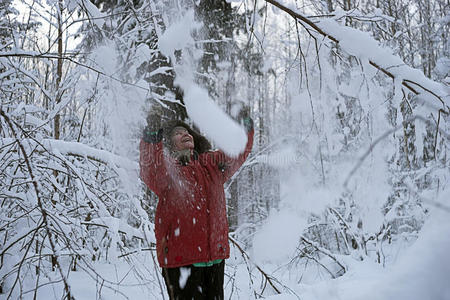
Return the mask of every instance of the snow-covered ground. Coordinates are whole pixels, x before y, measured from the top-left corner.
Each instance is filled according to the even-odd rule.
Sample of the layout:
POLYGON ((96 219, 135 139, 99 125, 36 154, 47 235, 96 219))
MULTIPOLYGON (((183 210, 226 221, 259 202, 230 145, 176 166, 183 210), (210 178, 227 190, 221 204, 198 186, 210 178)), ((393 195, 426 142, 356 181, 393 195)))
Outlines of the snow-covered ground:
MULTIPOLYGON (((263 289, 262 298, 276 300, 286 299, 319 300, 327 299, 334 300, 450 300, 450 286, 449 282, 450 266, 450 220, 448 212, 435 208, 429 220, 425 225, 418 239, 411 244, 398 241, 393 247, 385 248, 385 253, 393 262, 385 267, 368 258, 362 261, 350 256, 340 256, 339 258, 345 265, 348 271, 342 276, 332 279, 317 265, 304 263, 294 264, 288 258, 271 261, 265 257, 255 263, 272 279, 275 286, 282 294, 277 293, 264 279, 254 263, 247 260, 236 247, 232 247, 231 257, 227 261, 225 273, 225 299, 254 299, 263 289)), ((150 251, 143 251, 118 259, 114 263, 95 263, 92 270, 71 271, 68 277, 72 292, 75 298, 84 300, 97 299, 168 299, 160 270, 155 264, 150 251)), ((42 286, 38 294, 38 299, 60 299, 63 288, 56 285, 42 286)), ((272 249, 254 249, 254 251, 270 251, 275 254, 282 253, 280 249, 287 246, 283 240, 272 249)), ((32 290, 23 299, 33 299, 32 290)), ((53 276, 49 272, 47 280, 53 276)), ((41 284, 46 283, 43 277, 41 284)))
MULTIPOLYGON (((289 118, 300 121, 277 125, 289 127, 290 132, 281 137, 279 151, 254 153, 253 163, 266 164, 280 172, 280 203, 261 224, 252 224, 256 230, 250 238, 251 242, 245 253, 233 245, 231 257, 225 262, 225 299, 376 300, 450 300, 450 195, 448 187, 448 172, 440 177, 436 193, 427 198, 417 192, 418 207, 426 206, 425 223, 419 231, 407 236, 398 233, 390 244, 381 237, 383 259, 379 263, 372 252, 362 256, 356 251, 346 256, 333 254, 347 272, 332 279, 342 271, 324 255, 317 262, 300 256, 299 241, 304 233, 311 215, 319 216, 350 189, 355 202, 345 204, 358 206, 362 225, 350 224, 356 231, 364 227, 363 237, 379 232, 392 216, 381 212, 396 183, 390 183, 387 162, 397 150, 396 141, 383 145, 388 133, 396 133, 385 116, 389 111, 383 106, 389 99, 396 110, 402 101, 402 81, 414 82, 435 93, 434 97, 422 91, 413 104, 416 116, 422 118, 436 112, 448 97, 448 87, 427 78, 421 72, 406 65, 388 49, 382 48, 370 34, 339 24, 335 17, 315 24, 337 39, 342 50, 358 59, 365 72, 349 70, 350 82, 335 83, 340 75, 326 60, 321 62, 323 69, 320 76, 327 88, 316 88, 317 75, 310 69, 311 87, 305 92, 298 77, 286 77, 291 82, 286 85, 291 101, 289 118), (367 116, 367 129, 352 137, 358 149, 336 158, 343 146, 344 135, 349 135, 350 126, 331 127, 339 109, 345 110, 349 98, 360 100, 361 120, 367 116), (395 78, 392 99, 385 97, 374 78, 377 71, 374 64, 389 71, 395 78), (319 171, 319 162, 310 160, 324 144, 323 138, 329 147, 327 166, 319 171), (313 123, 318 136, 312 137, 313 123), (362 85, 367 80, 367 96, 362 85), (316 105, 316 117, 310 107, 316 105), (327 183, 321 178, 326 173, 327 183)), ((135 253, 121 253, 115 245, 120 243, 118 231, 131 236, 143 236, 139 230, 127 223, 128 211, 114 218, 104 206, 103 189, 96 201, 88 189, 87 196, 101 213, 90 221, 112 232, 111 247, 105 246, 103 257, 94 261, 86 249, 86 263, 77 263, 77 269, 62 275, 49 267, 50 247, 41 255, 25 253, 20 242, 30 229, 30 223, 20 221, 10 230, 9 211, 1 206, 3 232, 19 238, 1 260, 0 269, 2 293, 0 298, 43 299, 62 299, 65 293, 61 278, 67 278, 71 295, 76 299, 168 299, 164 282, 153 250, 137 248, 135 253), (28 259, 29 265, 16 272, 22 257, 28 259), (14 271, 20 279, 9 298, 9 288, 14 284, 14 271)), ((137 128, 145 122, 146 81, 136 81, 134 90, 105 81, 93 124, 100 132, 109 131, 109 139, 99 148, 86 143, 46 138, 29 139, 27 134, 19 139, 32 154, 41 143, 51 155, 48 167, 56 168, 44 174, 52 180, 49 190, 56 186, 65 193, 64 181, 50 175, 67 170, 54 162, 64 161, 76 175, 77 190, 84 191, 85 183, 80 179, 101 180, 90 176, 95 172, 88 168, 87 175, 76 172, 77 168, 65 157, 71 155, 100 162, 113 169, 124 185, 122 192, 130 198, 120 197, 112 206, 131 203, 139 210, 138 215, 150 228, 148 215, 140 205, 142 190, 135 153, 138 148, 137 128)), ((174 62, 175 82, 184 92, 184 106, 191 120, 215 145, 232 156, 244 150, 247 138, 244 129, 216 104, 205 89, 195 82, 197 58, 202 55, 191 33, 201 27, 194 19, 194 13, 189 11, 167 28, 158 41, 159 50, 174 62), (175 58, 174 51, 184 50, 182 59, 175 58)), ((117 72, 116 67, 120 54, 111 40, 92 51, 92 60, 100 71, 111 76, 117 72)), ((24 124, 51 131, 50 122, 62 107, 68 106, 73 99, 67 96, 44 121, 33 116, 32 106, 21 103, 8 113, 13 118, 27 115, 24 124)), ((10 188, 3 190, 4 199, 31 202, 35 200, 32 187, 16 193, 11 191, 17 184, 11 180, 10 188)), ((76 84, 76 99, 90 99, 91 89, 97 91, 97 81, 87 77, 76 84)), ((425 122, 415 122, 417 158, 423 158, 425 122)), ((134 77, 139 66, 150 58, 150 48, 142 43, 135 56, 134 77)), ((88 0, 86 10, 100 28, 104 15, 88 0)), ((12 135, 1 140, 1 156, 7 158, 8 148, 19 140, 12 135)), ((70 270, 68 255, 58 252, 62 270, 70 270)), ((304 63, 328 56, 325 45, 304 63)), ((26 54, 32 56, 36 53, 15 49, 2 55, 26 54)), ((17 162, 11 158, 14 175, 19 165, 25 165, 18 155, 17 162)), ((70 226, 58 219, 54 224, 65 224, 64 233, 71 233, 70 226)), ((69 11, 83 1, 67 1, 69 11)), ((401 113, 397 113, 397 127, 405 121, 401 113)), ((152 73, 164 73, 172 68, 163 67, 152 73)), ((33 203, 29 211, 44 211, 33 203)), ((276 133, 275 124, 265 125, 276 133)), ((401 184, 408 187, 407 179, 401 178, 401 184)), ((414 183, 411 179, 411 194, 415 194, 414 183)), ((38 162, 33 165, 37 171, 42 165, 38 162)), ((400 198, 398 205, 409 205, 400 198)), ((16 215, 18 221, 22 218, 22 211, 16 215)), ((28 180, 27 172, 19 175, 28 180)), ((154 237, 147 236, 149 241, 154 242, 154 237)), ((57 210, 54 216, 64 215, 57 210)), ((81 218, 70 224, 79 224, 81 218)), ((90 163, 80 160, 79 165, 90 163)), ((92 208, 90 202, 83 206, 92 208)), ((31 218, 40 219, 42 214, 31 218)))

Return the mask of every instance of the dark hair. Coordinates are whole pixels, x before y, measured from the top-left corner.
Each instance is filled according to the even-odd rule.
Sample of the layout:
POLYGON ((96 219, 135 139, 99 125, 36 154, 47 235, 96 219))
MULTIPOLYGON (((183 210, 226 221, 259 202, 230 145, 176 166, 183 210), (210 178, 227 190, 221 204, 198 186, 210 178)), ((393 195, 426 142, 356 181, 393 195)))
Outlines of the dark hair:
POLYGON ((194 130, 188 125, 182 121, 178 120, 173 120, 175 121, 170 121, 165 125, 163 129, 164 135, 164 144, 171 150, 173 146, 171 140, 171 133, 175 127, 181 127, 185 128, 194 139, 194 150, 199 154, 206 152, 211 150, 211 145, 207 139, 196 131, 194 130))

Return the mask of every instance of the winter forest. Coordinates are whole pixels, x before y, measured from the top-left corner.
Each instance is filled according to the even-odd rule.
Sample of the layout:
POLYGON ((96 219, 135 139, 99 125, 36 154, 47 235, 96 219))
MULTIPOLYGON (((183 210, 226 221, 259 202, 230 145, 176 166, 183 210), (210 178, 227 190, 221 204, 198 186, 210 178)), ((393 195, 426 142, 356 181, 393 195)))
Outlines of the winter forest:
POLYGON ((450 300, 450 41, 450 1, 441 0, 0 0, 0 299, 168 299, 155 251, 154 216, 158 199, 139 178, 139 141, 149 113, 157 112, 165 119, 180 119, 201 131, 215 147, 230 153, 243 148, 237 116, 240 108, 248 106, 256 128, 252 153, 237 173, 225 184, 231 253, 225 264, 225 299, 280 299, 450 300))

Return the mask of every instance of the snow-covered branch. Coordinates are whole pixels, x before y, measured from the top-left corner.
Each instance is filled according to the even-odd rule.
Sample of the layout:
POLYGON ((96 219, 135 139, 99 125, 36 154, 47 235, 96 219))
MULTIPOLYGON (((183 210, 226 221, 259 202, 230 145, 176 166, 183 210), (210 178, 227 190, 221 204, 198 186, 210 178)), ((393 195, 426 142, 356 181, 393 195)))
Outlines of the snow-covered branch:
MULTIPOLYGON (((304 26, 315 31, 319 34, 338 44, 348 53, 363 61, 367 61, 372 66, 379 70, 394 80, 401 82, 403 86, 412 92, 417 95, 421 93, 416 89, 418 88, 431 95, 432 97, 440 102, 442 108, 449 114, 449 108, 448 102, 449 98, 447 88, 441 84, 433 81, 425 77, 423 73, 406 65, 400 58, 396 56, 390 51, 381 47, 376 40, 372 38, 369 34, 353 28, 343 26, 334 20, 328 19, 315 22, 311 21, 308 17, 275 0, 264 0, 284 11, 298 21, 304 26)), ((309 34, 312 31, 308 30, 309 34)))

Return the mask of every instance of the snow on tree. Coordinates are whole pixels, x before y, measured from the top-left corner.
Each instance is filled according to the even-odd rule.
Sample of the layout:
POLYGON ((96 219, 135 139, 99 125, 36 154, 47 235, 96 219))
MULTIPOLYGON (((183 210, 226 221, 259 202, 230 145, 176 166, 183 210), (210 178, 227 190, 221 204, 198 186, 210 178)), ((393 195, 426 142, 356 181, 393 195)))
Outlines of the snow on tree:
POLYGON ((157 198, 143 186, 138 177, 138 141, 148 110, 162 111, 163 118, 180 118, 197 125, 216 145, 235 155, 245 144, 245 135, 233 118, 243 103, 249 106, 255 122, 256 135, 253 152, 238 174, 226 184, 233 253, 227 264, 226 296, 232 299, 266 298, 271 299, 357 299, 374 297, 373 288, 381 292, 376 299, 447 299, 450 295, 446 282, 450 207, 448 201, 449 96, 448 79, 448 5, 441 0, 363 1, 258 1, 102 1, 23 1, 17 6, 6 0, 0 2, 0 247, 0 294, 10 298, 69 298, 73 299, 145 297, 158 299, 166 297, 154 254, 153 215, 157 198))

